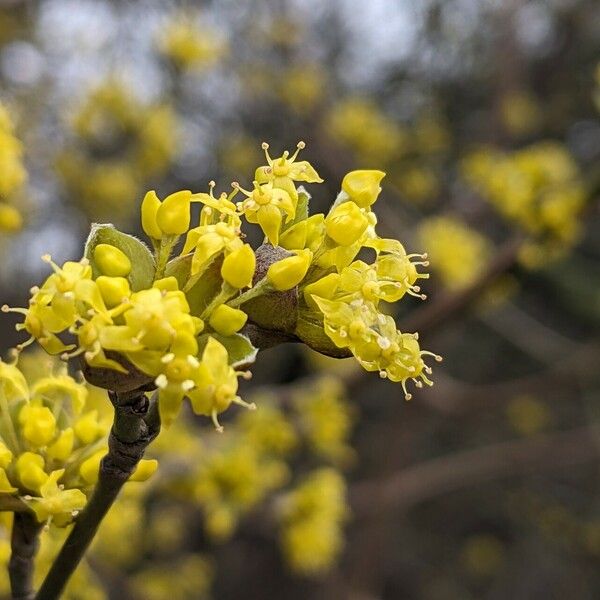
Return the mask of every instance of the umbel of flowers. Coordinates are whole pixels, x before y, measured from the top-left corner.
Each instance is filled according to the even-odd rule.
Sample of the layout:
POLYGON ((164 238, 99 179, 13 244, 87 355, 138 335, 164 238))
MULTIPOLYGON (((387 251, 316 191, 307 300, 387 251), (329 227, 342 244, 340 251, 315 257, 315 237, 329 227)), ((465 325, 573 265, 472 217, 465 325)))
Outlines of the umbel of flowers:
POLYGON ((30 335, 21 348, 36 340, 48 353, 80 358, 88 381, 119 393, 158 387, 160 418, 167 426, 178 413, 185 397, 197 414, 209 416, 220 430, 218 415, 234 403, 254 409, 238 396, 238 377, 249 377, 248 366, 254 361, 258 350, 283 341, 300 341, 328 356, 354 356, 364 368, 401 384, 408 400, 407 382, 431 384, 423 357, 434 354, 420 349, 417 333, 401 332, 382 305, 397 302, 407 294, 423 297, 417 281, 428 276, 418 270, 427 264, 425 255, 407 254, 399 240, 382 238, 376 233, 377 218, 372 208, 380 193, 381 171, 361 170, 348 173, 342 181, 341 190, 327 214, 309 214, 309 194, 299 183, 317 184, 323 181, 312 166, 297 157, 304 144, 300 142, 296 151, 272 158, 265 143, 266 164, 255 170, 252 188, 246 189, 234 182, 232 192, 215 195, 212 181, 207 194, 178 191, 161 200, 153 191, 147 193, 141 205, 142 228, 150 239, 153 252, 144 243, 108 225, 93 225, 81 260, 60 265, 45 256, 52 273, 40 287, 34 287, 28 308, 2 308, 24 315, 17 327, 30 335), (246 223, 259 225, 266 238, 256 250, 243 240, 242 226, 246 223), (356 259, 362 248, 370 248, 375 258, 371 263, 356 259), (200 204, 199 221, 191 226, 191 205, 200 204))
MULTIPOLYGON (((87 503, 87 497, 97 481, 100 459, 106 454, 108 433, 113 416, 95 403, 86 384, 75 380, 63 371, 56 373, 49 372, 30 385, 17 365, 0 361, 0 510, 20 511, 30 508, 40 523, 51 523, 60 527, 68 525, 87 503)), ((156 460, 141 461, 131 480, 140 481, 147 479, 157 468, 156 460)))

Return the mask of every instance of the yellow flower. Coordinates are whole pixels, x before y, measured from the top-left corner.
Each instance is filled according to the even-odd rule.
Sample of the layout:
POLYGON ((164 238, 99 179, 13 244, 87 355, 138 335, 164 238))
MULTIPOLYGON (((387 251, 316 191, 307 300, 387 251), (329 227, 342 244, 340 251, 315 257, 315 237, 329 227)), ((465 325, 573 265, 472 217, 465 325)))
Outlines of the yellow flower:
POLYGON ((165 198, 160 205, 156 213, 156 223, 163 234, 170 235, 180 235, 186 233, 190 226, 190 210, 192 198, 192 193, 188 190, 173 193, 165 198))
POLYGON ((325 233, 324 221, 325 217, 323 214, 317 213, 304 220, 301 220, 290 227, 281 235, 279 242, 281 247, 292 251, 307 248, 316 253, 323 241, 325 233))
POLYGON ((165 426, 170 425, 179 412, 184 397, 198 385, 203 383, 203 372, 197 357, 198 347, 196 339, 192 334, 182 332, 177 334, 170 347, 170 351, 161 358, 160 363, 161 372, 157 375, 155 382, 159 390, 159 405, 161 420, 165 426))
POLYGON ((87 501, 85 494, 77 489, 63 489, 63 486, 58 486, 58 480, 64 475, 64 469, 51 472, 44 484, 40 488, 40 497, 34 497, 25 501, 35 513, 39 522, 43 522, 54 516, 66 513, 72 514, 77 512, 83 508, 87 501))
POLYGON ((342 189, 352 201, 362 208, 368 208, 376 201, 381 190, 380 183, 385 176, 384 172, 376 170, 355 170, 346 174, 342 182, 342 189))
POLYGON ((346 491, 345 482, 338 472, 328 467, 313 472, 299 485, 281 500, 281 542, 285 556, 294 570, 307 575, 315 575, 330 568, 342 549, 343 543, 342 526, 347 514, 345 495, 346 491))
POLYGON ((279 93, 283 101, 294 111, 303 115, 309 114, 315 107, 318 101, 322 98, 326 88, 326 82, 327 72, 315 64, 301 64, 290 68, 285 72, 281 82, 279 93))
POLYGON ((22 215, 16 207, 0 202, 0 231, 4 231, 9 233, 13 233, 21 230, 23 223, 22 215))
POLYGON ((395 122, 382 113, 376 103, 362 98, 350 98, 335 106, 326 119, 327 130, 332 139, 349 146, 355 153, 361 163, 386 164, 398 157, 406 150, 408 134, 395 122))
POLYGON ((41 455, 31 452, 25 452, 18 457, 16 464, 16 472, 20 481, 25 488, 35 491, 37 491, 43 483, 47 480, 48 476, 44 470, 44 459, 41 455))
POLYGON ((398 331, 392 317, 379 313, 371 302, 357 300, 348 304, 344 302, 327 300, 313 296, 315 301, 324 316, 324 330, 337 347, 349 349, 366 371, 378 371, 382 377, 394 382, 401 382, 407 400, 413 396, 407 391, 406 383, 411 378, 419 388, 422 384, 433 385, 427 376, 432 371, 424 362, 422 357, 428 355, 440 361, 440 357, 428 351, 420 350, 416 334, 404 334, 398 331))
POLYGON ((305 161, 296 161, 298 154, 305 146, 305 142, 298 142, 296 151, 291 157, 287 150, 279 157, 274 159, 270 157, 268 150, 269 145, 263 142, 262 147, 265 152, 268 164, 257 169, 255 174, 255 178, 259 184, 272 183, 273 187, 285 190, 293 201, 296 202, 298 197, 294 182, 299 181, 310 183, 320 183, 323 181, 309 162, 305 161))
POLYGON ((158 461, 155 459, 142 459, 138 464, 135 470, 128 480, 130 482, 143 482, 148 480, 155 473, 158 468, 158 461))
POLYGON ((141 219, 142 227, 147 236, 153 239, 159 240, 163 237, 163 233, 157 222, 157 216, 161 203, 155 191, 153 190, 147 192, 141 204, 141 219))
POLYGON ((94 442, 105 434, 107 432, 99 419, 98 410, 91 410, 82 415, 81 417, 76 420, 73 427, 75 436, 84 444, 88 445, 94 442))
POLYGON ((202 370, 201 384, 189 391, 188 393, 194 412, 211 417, 217 430, 222 432, 222 428, 218 421, 218 414, 224 411, 233 403, 253 408, 254 406, 245 404, 237 394, 238 384, 236 371, 228 363, 228 353, 225 347, 213 337, 209 337, 203 352, 200 362, 202 370))
POLYGON ((424 220, 420 225, 418 235, 421 245, 427 248, 433 267, 440 275, 446 287, 450 289, 459 289, 471 283, 481 272, 485 267, 491 252, 490 243, 482 236, 468 227, 459 220, 452 217, 439 216, 424 220))
POLYGON ((159 51, 179 68, 199 69, 207 67, 215 63, 226 52, 226 47, 210 28, 199 26, 192 14, 181 14, 169 22, 161 32, 158 42, 159 51))
POLYGON ((10 482, 4 468, 0 468, 0 493, 13 494, 19 490, 13 486, 10 482))
POLYGON ((232 335, 240 330, 246 323, 248 316, 241 310, 230 307, 224 304, 220 304, 212 313, 209 320, 211 327, 218 333, 225 336, 232 335))
POLYGON ((30 403, 25 405, 19 413, 19 422, 22 428, 22 435, 32 446, 37 447, 45 446, 54 438, 56 429, 56 420, 51 410, 47 407, 30 403))
POLYGON ((343 202, 332 209, 325 220, 325 227, 328 236, 341 246, 349 246, 357 242, 365 231, 369 223, 368 219, 355 202, 343 202))
POLYGON ((125 253, 116 247, 109 244, 98 244, 94 249, 94 261, 103 274, 110 277, 126 277, 131 271, 131 262, 125 253))
POLYGON ((256 266, 256 260, 254 252, 249 244, 244 245, 228 254, 224 259, 221 268, 221 275, 224 281, 233 287, 240 289, 251 285, 256 266))
POLYGON ((128 280, 124 277, 105 276, 103 275, 96 278, 96 283, 104 302, 108 308, 113 308, 125 302, 131 296, 131 291, 128 280))
POLYGON ((22 348, 36 340, 51 354, 57 354, 72 348, 62 343, 56 334, 76 324, 80 302, 89 310, 104 313, 106 309, 98 288, 92 277, 92 269, 87 260, 83 259, 79 262, 66 262, 61 269, 47 255, 42 258, 51 265, 54 271, 40 288, 32 288, 33 295, 28 309, 2 307, 3 312, 17 312, 25 315, 25 321, 16 326, 18 330, 26 330, 32 337, 18 347, 22 348))
POLYGON ((237 189, 241 190, 247 199, 238 203, 238 208, 250 223, 258 223, 272 245, 278 245, 280 230, 284 213, 288 222, 295 217, 295 205, 288 191, 275 187, 273 181, 261 185, 255 180, 253 191, 249 192, 236 185, 237 189))
POLYGON ((239 225, 225 222, 217 222, 219 223, 208 225, 201 225, 190 230, 187 236, 182 255, 185 255, 193 250, 194 254, 192 259, 191 272, 191 276, 201 275, 215 257, 222 252, 231 253, 245 246, 240 238, 240 233, 239 225))
POLYGON ((286 291, 298 285, 304 278, 310 266, 313 256, 311 250, 305 249, 296 251, 295 255, 287 257, 270 265, 267 271, 267 280, 277 291, 286 291))
POLYGON ((6 363, 0 359, 0 393, 4 394, 4 395, 9 402, 16 400, 29 398, 29 391, 26 379, 19 369, 15 365, 6 363))
POLYGON ((89 485, 94 485, 98 482, 100 464, 104 456, 106 456, 108 449, 106 448, 102 448, 94 453, 94 454, 82 462, 79 469, 79 473, 83 480, 89 485))
POLYGON ((192 335, 198 332, 201 327, 199 320, 189 314, 190 309, 184 293, 180 291, 171 291, 163 292, 155 287, 134 293, 130 298, 131 306, 123 315, 125 325, 108 327, 102 330, 102 347, 132 353, 143 348, 154 350, 166 350, 176 334, 187 332, 192 335), (132 340, 137 340, 137 344, 132 340))
POLYGON ((0 468, 7 468, 10 463, 11 463, 13 456, 12 452, 8 449, 6 445, 0 440, 0 468))
POLYGON ((47 457, 53 460, 64 462, 69 458, 73 449, 75 441, 75 437, 73 429, 70 427, 61 432, 55 441, 47 448, 46 453, 47 457))

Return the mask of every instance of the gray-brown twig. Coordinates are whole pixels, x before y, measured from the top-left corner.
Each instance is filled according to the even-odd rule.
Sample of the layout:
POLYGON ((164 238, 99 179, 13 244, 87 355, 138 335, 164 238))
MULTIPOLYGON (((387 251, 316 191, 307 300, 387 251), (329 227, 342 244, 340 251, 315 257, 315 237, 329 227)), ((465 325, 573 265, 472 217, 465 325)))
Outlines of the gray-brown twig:
POLYGON ((132 474, 148 446, 160 431, 160 422, 156 397, 149 400, 142 390, 119 394, 108 393, 115 408, 115 418, 109 438, 109 450, 101 463, 98 482, 88 503, 77 519, 71 532, 56 558, 37 595, 37 600, 53 600, 59 598, 69 578, 81 560, 94 537, 104 517, 114 502, 123 486, 132 474))

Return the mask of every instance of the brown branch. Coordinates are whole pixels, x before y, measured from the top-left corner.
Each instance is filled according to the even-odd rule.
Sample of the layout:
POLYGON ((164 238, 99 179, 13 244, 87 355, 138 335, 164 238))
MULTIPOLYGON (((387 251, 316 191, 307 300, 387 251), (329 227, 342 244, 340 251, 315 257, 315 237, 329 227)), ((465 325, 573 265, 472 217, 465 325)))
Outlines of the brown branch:
POLYGON ((498 277, 511 269, 516 263, 522 244, 522 238, 514 238, 501 247, 495 257, 489 264, 485 271, 469 286, 457 292, 448 292, 421 308, 415 311, 400 324, 400 331, 417 331, 421 334, 440 326, 451 317, 461 313, 471 305, 489 285, 495 281, 498 277))
POLYGON ((36 597, 37 600, 54 600, 60 597, 70 577, 82 559, 94 537, 103 519, 115 501, 121 489, 134 471, 149 444, 153 441, 160 431, 160 423, 157 398, 147 399, 143 390, 118 394, 114 392, 108 393, 115 409, 113 426, 108 441, 108 453, 102 460, 99 472, 99 478, 91 498, 77 519, 74 526, 53 563, 36 597))
POLYGON ((351 490, 351 505, 356 517, 366 517, 392 510, 407 510, 421 502, 467 486, 499 478, 554 470, 596 460, 600 457, 600 425, 596 424, 569 431, 545 435, 529 439, 504 442, 435 459, 401 470, 388 478, 356 483, 351 490))
POLYGON ((39 523, 32 512, 14 512, 11 540, 11 554, 8 566, 9 575, 13 600, 32 600, 34 596, 33 581, 35 556, 39 548, 39 535, 43 527, 43 523, 39 523))

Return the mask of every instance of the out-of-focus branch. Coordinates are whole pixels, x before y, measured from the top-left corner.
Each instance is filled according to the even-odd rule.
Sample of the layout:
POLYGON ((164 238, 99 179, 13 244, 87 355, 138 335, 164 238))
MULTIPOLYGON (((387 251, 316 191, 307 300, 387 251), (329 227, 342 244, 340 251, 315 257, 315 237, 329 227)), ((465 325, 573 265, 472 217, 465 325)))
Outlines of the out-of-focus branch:
POLYGON ((496 255, 490 262, 484 272, 469 286, 459 291, 445 293, 426 305, 410 314, 400 325, 401 331, 417 331, 421 333, 427 332, 444 324, 446 320, 464 311, 477 299, 483 291, 501 275, 511 269, 516 263, 523 240, 519 236, 506 242, 499 250, 496 255))
POLYGON ((388 478, 356 483, 351 489, 351 505, 354 513, 358 518, 393 510, 406 510, 419 503, 445 493, 478 483, 504 477, 549 471, 587 462, 592 462, 600 459, 600 423, 565 432, 550 434, 530 439, 505 442, 434 459, 402 470, 388 478))

